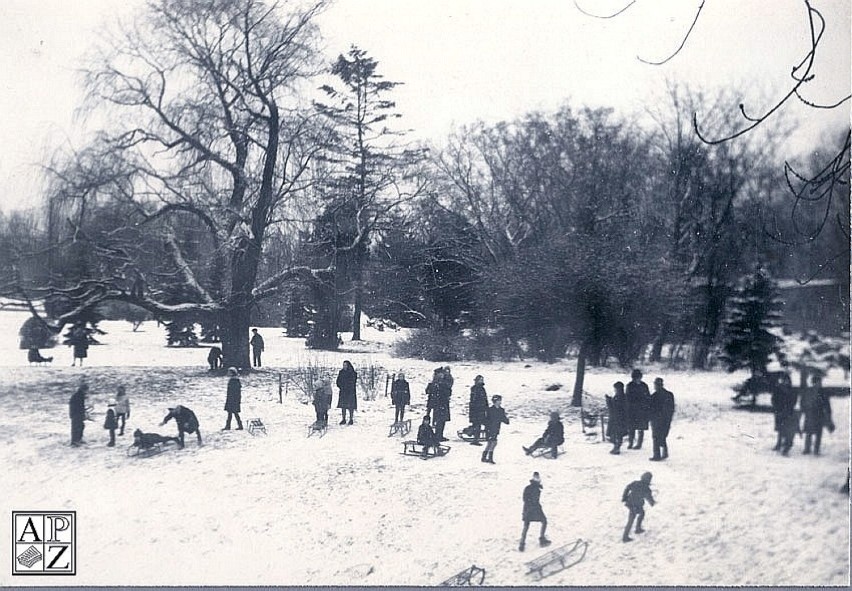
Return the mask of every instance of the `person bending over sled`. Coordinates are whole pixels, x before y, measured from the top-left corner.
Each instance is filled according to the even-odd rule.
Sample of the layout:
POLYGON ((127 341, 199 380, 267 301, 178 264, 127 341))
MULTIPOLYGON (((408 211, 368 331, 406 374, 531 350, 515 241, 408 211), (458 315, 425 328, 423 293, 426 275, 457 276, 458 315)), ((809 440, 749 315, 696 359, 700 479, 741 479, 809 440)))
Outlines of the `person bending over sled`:
POLYGON ((198 446, 202 446, 202 437, 200 431, 198 420, 194 412, 190 408, 178 405, 173 408, 169 408, 169 411, 160 424, 162 426, 166 424, 170 419, 175 419, 179 432, 177 440, 181 449, 185 444, 185 433, 196 433, 197 437, 198 446))
POLYGON ((550 413, 550 420, 547 427, 542 436, 535 441, 530 448, 522 447, 527 455, 531 455, 536 449, 549 447, 551 449, 551 458, 556 459, 558 455, 558 446, 564 444, 564 428, 558 412, 554 411, 550 413))
POLYGON ((629 511, 628 521, 623 533, 623 542, 628 542, 633 540, 628 536, 635 520, 636 522, 636 534, 643 533, 642 523, 644 518, 644 502, 647 498, 652 507, 655 504, 650 487, 652 476, 651 472, 645 472, 639 480, 631 482, 625 489, 622 497, 622 501, 627 507, 629 511))

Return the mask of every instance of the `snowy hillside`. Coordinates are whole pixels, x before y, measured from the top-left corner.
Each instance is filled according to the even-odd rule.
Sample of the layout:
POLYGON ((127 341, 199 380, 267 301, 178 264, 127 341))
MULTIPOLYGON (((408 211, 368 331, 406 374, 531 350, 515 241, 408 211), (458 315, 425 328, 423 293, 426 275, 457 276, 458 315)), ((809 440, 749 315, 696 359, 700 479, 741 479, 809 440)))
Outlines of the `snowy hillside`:
MULTIPOLYGON (((327 436, 306 438, 305 427, 313 421, 313 408, 299 403, 291 390, 279 405, 277 370, 312 358, 299 339, 286 339, 275 329, 260 329, 266 341, 265 369, 243 376, 243 419, 261 417, 269 435, 252 436, 246 431, 222 432, 226 379, 207 375, 205 349, 165 349, 163 328, 148 322, 135 334, 127 322, 103 322, 103 345, 90 347, 86 368, 72 368, 69 347, 41 351, 56 358, 51 366, 30 367, 17 345, 17 331, 26 314, 0 312, 0 453, 0 512, 6 515, 0 538, 0 554, 10 557, 9 513, 19 509, 77 510, 78 573, 72 581, 61 577, 10 577, 10 568, 0 569, 0 585, 389 585, 434 585, 473 564, 486 569, 486 585, 848 585, 849 498, 839 493, 849 462, 849 398, 831 400, 837 431, 824 437, 822 457, 802 456, 799 437, 790 458, 775 454, 772 414, 732 409, 731 386, 745 378, 743 374, 673 372, 657 368, 645 369, 647 383, 660 374, 676 396, 677 409, 669 440, 670 460, 650 463, 650 431, 644 449, 610 456, 608 444, 583 435, 576 409, 569 408, 574 363, 453 364, 455 383, 449 435, 466 425, 468 389, 477 373, 485 376, 488 394, 502 393, 511 424, 504 427, 491 465, 479 462, 480 449, 451 438, 449 456, 427 461, 401 455, 401 438, 386 436, 394 413, 387 398, 359 402, 354 426, 338 426, 334 407, 327 436), (205 443, 200 449, 189 435, 186 449, 143 459, 127 458, 128 433, 111 449, 102 425, 106 405, 120 382, 126 385, 133 405, 129 427, 173 435, 175 425, 157 426, 169 405, 184 403, 198 414, 205 443), (521 492, 535 469, 543 475, 542 501, 553 549, 581 538, 590 544, 583 562, 539 582, 526 574, 525 563, 546 552, 537 546, 538 525, 532 525, 525 553, 517 551, 521 524, 521 492), (626 545, 620 539, 627 513, 620 500, 624 486, 650 469, 657 506, 646 509, 645 533, 626 545), (86 447, 70 449, 67 400, 82 376, 90 383, 94 422, 86 422, 86 447), (566 432, 566 453, 557 460, 527 458, 521 449, 542 433, 551 409, 561 410, 566 432), (555 382, 564 386, 555 392, 544 389, 555 382)), ((370 362, 406 372, 413 392, 409 415, 416 426, 425 409, 424 389, 434 363, 389 358, 387 345, 400 333, 368 331, 356 350, 320 355, 332 366, 350 358, 357 369, 370 362)), ((590 369, 585 384, 598 405, 615 380, 629 380, 623 371, 590 369)), ((825 384, 842 384, 842 373, 830 373, 825 384)))

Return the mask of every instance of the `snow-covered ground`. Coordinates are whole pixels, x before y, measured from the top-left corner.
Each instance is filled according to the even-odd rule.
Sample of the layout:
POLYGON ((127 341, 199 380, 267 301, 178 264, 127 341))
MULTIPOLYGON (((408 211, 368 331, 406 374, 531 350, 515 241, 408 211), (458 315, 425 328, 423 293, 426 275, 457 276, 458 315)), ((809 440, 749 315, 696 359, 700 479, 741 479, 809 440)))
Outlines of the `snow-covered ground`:
MULTIPOLYGON (((42 351, 57 358, 51 366, 29 367, 17 345, 17 330, 27 315, 3 311, 0 326, 0 484, 0 553, 11 563, 9 515, 12 510, 77 510, 78 565, 76 577, 10 577, 10 567, 0 569, 0 585, 336 585, 434 585, 472 564, 485 568, 489 585, 847 585, 849 581, 849 498, 839 493, 850 460, 849 398, 831 399, 837 430, 824 436, 822 457, 802 456, 800 438, 790 458, 773 453, 772 414, 732 409, 730 389, 744 374, 674 372, 664 368, 647 368, 646 382, 661 374, 677 399, 677 412, 669 439, 671 459, 663 463, 649 463, 650 447, 612 457, 607 443, 583 435, 576 409, 569 408, 574 363, 454 364, 453 418, 446 431, 452 433, 466 425, 467 388, 477 373, 484 374, 489 394, 502 393, 511 424, 503 428, 493 466, 479 462, 480 449, 453 439, 449 456, 427 461, 401 455, 401 438, 386 436, 394 414, 387 398, 360 402, 353 427, 333 423, 324 439, 304 437, 314 408, 300 404, 291 390, 279 405, 277 370, 312 359, 299 340, 285 338, 275 329, 261 329, 267 344, 264 370, 243 376, 243 418, 262 417, 269 435, 253 437, 245 431, 222 432, 225 379, 206 374, 206 349, 165 349, 163 329, 150 322, 135 334, 125 322, 104 322, 103 346, 90 347, 86 368, 72 368, 69 347, 42 351), (172 434, 175 427, 158 427, 167 407, 180 402, 196 411, 206 444, 198 449, 191 435, 186 448, 141 460, 126 457, 129 434, 107 449, 102 415, 119 382, 126 385, 132 401, 130 428, 172 434), (539 582, 526 574, 525 563, 546 552, 537 546, 538 525, 532 524, 525 553, 518 552, 522 491, 534 470, 541 472, 551 549, 582 539, 590 543, 583 562, 539 582), (627 545, 620 540, 627 513, 620 500, 623 487, 649 469, 658 505, 646 509, 646 532, 627 545), (83 376, 90 385, 95 421, 86 423, 87 447, 68 448, 67 399, 83 376), (566 453, 557 460, 528 458, 521 451, 543 431, 550 409, 561 410, 566 429, 566 453), (557 382, 561 390, 544 390, 557 382)), ((339 353, 319 355, 331 366, 349 357, 357 369, 371 363, 407 372, 414 404, 409 413, 416 427, 425 407, 424 389, 434 363, 389 358, 388 345, 399 333, 366 331, 367 342, 339 353)), ((589 370, 585 383, 595 405, 625 373, 614 368, 589 370)), ((826 384, 842 384, 843 375, 831 373, 826 384)))

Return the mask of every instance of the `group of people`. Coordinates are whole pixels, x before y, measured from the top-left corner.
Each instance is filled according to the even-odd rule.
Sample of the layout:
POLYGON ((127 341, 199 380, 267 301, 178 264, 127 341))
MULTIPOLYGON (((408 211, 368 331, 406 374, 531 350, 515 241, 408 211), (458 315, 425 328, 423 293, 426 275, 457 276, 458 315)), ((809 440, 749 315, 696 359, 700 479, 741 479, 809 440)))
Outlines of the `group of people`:
POLYGON ((654 381, 654 393, 650 392, 648 386, 642 379, 643 375, 640 370, 634 369, 631 374, 631 380, 626 386, 620 381, 613 383, 613 396, 607 395, 608 419, 606 434, 613 447, 609 453, 619 455, 625 435, 628 439, 628 449, 641 449, 644 441, 644 435, 650 424, 653 442, 653 454, 650 461, 663 461, 669 456, 667 439, 675 409, 674 395, 664 387, 664 378, 657 377, 654 381))
POLYGON ((783 374, 772 394, 771 402, 774 416, 774 427, 777 434, 776 443, 773 449, 787 456, 792 447, 796 435, 803 432, 805 437, 803 454, 819 455, 820 451, 823 431, 833 432, 835 428, 832 418, 829 398, 822 387, 822 376, 814 375, 811 379, 811 388, 804 389, 800 398, 793 389, 789 374, 783 374), (800 420, 804 414, 804 425, 800 420), (796 408, 798 402, 800 409, 796 408))

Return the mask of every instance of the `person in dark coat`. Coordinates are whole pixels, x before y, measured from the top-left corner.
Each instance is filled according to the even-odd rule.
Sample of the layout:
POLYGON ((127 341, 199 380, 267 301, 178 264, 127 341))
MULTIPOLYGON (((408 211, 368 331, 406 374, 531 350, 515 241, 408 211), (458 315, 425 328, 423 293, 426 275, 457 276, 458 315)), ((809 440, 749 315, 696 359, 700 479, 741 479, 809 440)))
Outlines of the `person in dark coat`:
POLYGON ((793 389, 790 376, 784 373, 779 380, 778 384, 771 394, 771 402, 774 418, 774 427, 777 433, 776 444, 772 451, 781 451, 783 455, 788 455, 793 443, 793 439, 799 431, 800 416, 796 409, 797 395, 793 389))
POLYGON ((328 424, 328 411, 331 405, 333 394, 330 380, 323 380, 314 391, 313 400, 313 405, 315 409, 316 417, 316 426, 326 428, 328 424))
POLYGON ((53 361, 53 357, 43 357, 40 352, 38 348, 34 347, 30 347, 28 351, 28 363, 32 364, 33 363, 39 364, 44 363, 49 363, 53 361))
POLYGON ((622 497, 622 501, 627 507, 629 511, 628 521, 623 533, 622 542, 628 542, 633 540, 629 536, 631 530, 635 519, 636 521, 636 534, 643 533, 642 523, 644 518, 644 502, 647 498, 652 507, 656 504, 649 486, 653 475, 649 472, 645 472, 639 480, 631 482, 625 489, 622 497))
POLYGON ((642 372, 635 368, 631 374, 631 382, 627 383, 625 396, 628 421, 628 449, 641 449, 644 437, 644 431, 648 429, 650 398, 650 392, 646 383, 642 381, 642 372))
POLYGON ((551 448, 551 457, 555 460, 558 456, 558 446, 564 444, 564 428, 558 412, 554 411, 550 413, 550 419, 547 427, 542 436, 535 441, 529 448, 523 447, 526 455, 531 455, 536 449, 547 447, 551 448))
POLYGON ((82 382, 73 395, 69 398, 69 417, 71 420, 71 441, 70 445, 73 447, 79 447, 83 442, 82 438, 84 429, 84 423, 86 416, 86 397, 88 393, 88 385, 82 382))
POLYGON ((250 344, 252 348, 253 356, 253 366, 257 367, 261 367, 261 355, 264 350, 264 341, 262 337, 258 332, 257 328, 253 328, 252 331, 253 335, 250 340, 250 344))
POLYGON ((80 366, 83 367, 83 359, 87 357, 87 351, 89 344, 88 339, 88 335, 83 324, 79 324, 72 330, 71 337, 71 343, 73 350, 73 357, 72 366, 75 366, 78 359, 80 360, 80 366))
POLYGON ((409 384, 406 380, 403 372, 398 372, 393 380, 391 388, 391 402, 395 409, 395 416, 394 423, 398 423, 404 421, 405 408, 410 402, 410 389, 409 384))
POLYGON ((336 384, 339 390, 338 408, 342 410, 342 418, 339 424, 343 425, 347 423, 346 416, 347 409, 349 412, 349 417, 348 424, 353 425, 354 412, 357 408, 357 398, 356 394, 357 374, 349 360, 345 360, 336 380, 336 384))
POLYGON ((433 370, 433 376, 429 384, 428 383, 425 390, 427 398, 426 406, 427 408, 427 416, 434 422, 434 412, 439 403, 440 393, 440 383, 443 376, 444 367, 440 367, 433 370))
POLYGON ((424 416, 421 424, 418 430, 417 443, 423 446, 422 455, 424 459, 428 457, 428 448, 430 447, 435 448, 437 454, 437 448, 439 444, 439 440, 430 425, 430 420, 428 416, 424 416))
POLYGON ((469 411, 470 426, 466 429, 474 438, 470 445, 480 446, 480 435, 485 422, 488 408, 488 399, 484 384, 484 377, 478 374, 474 380, 474 385, 470 388, 469 411))
POLYGON ((223 354, 221 348, 214 346, 210 348, 207 359, 209 365, 209 369, 213 371, 222 367, 223 363, 223 354))
POLYGON ((812 378, 812 388, 803 393, 801 403, 804 420, 805 441, 803 454, 810 454, 813 445, 813 454, 819 456, 823 429, 827 428, 831 433, 836 429, 832 419, 829 399, 822 388, 822 377, 817 375, 812 378))
POLYGON ((115 399, 110 399, 108 405, 105 420, 103 427, 109 431, 109 441, 107 445, 109 447, 114 447, 115 443, 116 429, 118 425, 115 408, 116 404, 115 399))
POLYGON ((229 378, 227 386, 227 395, 224 410, 228 412, 226 424, 223 430, 231 430, 231 425, 232 417, 235 417, 237 422, 237 430, 242 430, 243 427, 240 416, 241 406, 241 384, 236 367, 232 367, 228 369, 229 378))
POLYGON ((492 406, 487 409, 485 428, 486 430, 486 447, 482 455, 481 461, 494 464, 493 455, 494 448, 496 447, 498 436, 500 432, 501 424, 509 424, 509 420, 506 415, 505 410, 501 408, 502 397, 498 395, 492 396, 492 406))
POLYGON ((178 438, 178 443, 181 449, 185 446, 185 433, 196 433, 198 446, 202 446, 202 436, 200 430, 200 424, 194 412, 190 409, 180 404, 168 409, 168 413, 159 425, 164 426, 169 420, 174 419, 179 431, 178 438))
POLYGON ((524 551, 526 538, 530 523, 535 522, 541 523, 541 527, 539 541, 541 547, 547 547, 551 542, 545 536, 547 525, 547 519, 540 503, 540 499, 542 488, 541 479, 538 472, 534 472, 529 484, 525 488, 523 492, 523 506, 522 515, 523 527, 522 534, 519 546, 519 551, 524 551))
POLYGON ((435 398, 435 402, 432 414, 432 419, 437 439, 443 442, 448 441, 444 434, 445 424, 451 420, 450 407, 453 379, 449 373, 448 368, 444 368, 437 383, 437 393, 435 398))
POLYGON ((606 429, 606 435, 609 441, 613 443, 613 447, 609 454, 619 455, 624 436, 629 434, 625 395, 624 382, 618 381, 613 384, 614 393, 613 396, 606 396, 606 401, 608 412, 608 421, 606 429))
POLYGON ((649 459, 653 461, 660 461, 668 458, 667 436, 669 432, 675 408, 673 393, 663 388, 663 378, 657 377, 654 381, 654 392, 651 396, 651 424, 653 444, 653 456, 649 459))

